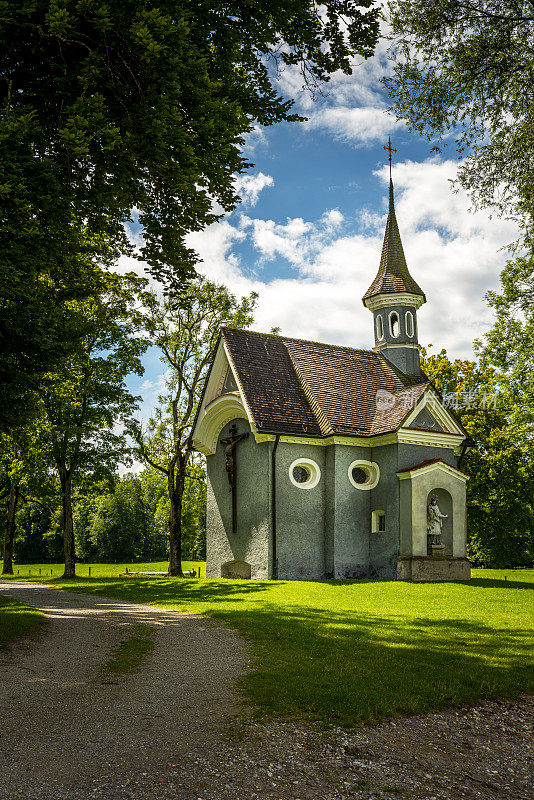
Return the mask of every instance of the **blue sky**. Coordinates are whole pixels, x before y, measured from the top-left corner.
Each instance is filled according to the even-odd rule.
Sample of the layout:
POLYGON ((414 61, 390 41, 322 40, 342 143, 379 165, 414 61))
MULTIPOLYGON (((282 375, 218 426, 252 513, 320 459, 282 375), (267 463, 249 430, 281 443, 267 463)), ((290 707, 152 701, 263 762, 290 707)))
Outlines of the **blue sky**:
MULTIPOLYGON (((390 134, 397 151, 393 169, 398 223, 409 268, 428 298, 418 315, 420 343, 447 349, 451 357, 471 357, 473 339, 484 334, 492 321, 483 295, 498 284, 498 275, 507 257, 503 248, 516 237, 514 223, 493 218, 486 212, 470 213, 470 201, 463 192, 455 193, 451 186, 458 164, 452 143, 439 158, 431 153, 432 143, 415 135, 386 111, 388 100, 379 81, 388 72, 387 43, 382 41, 374 57, 356 66, 352 76, 336 75, 315 101, 301 91, 298 73, 288 70, 278 78, 282 93, 295 99, 297 110, 309 117, 308 121, 255 130, 247 140, 246 153, 254 164, 248 175, 236 179, 243 202, 234 212, 202 232, 190 236, 190 243, 200 255, 199 271, 231 288, 238 296, 257 290, 259 297, 254 329, 266 331, 277 325, 285 335, 366 348, 373 346, 371 316, 360 300, 377 271, 387 213, 388 165, 384 147, 390 134)), ((145 377, 129 381, 132 391, 143 396, 142 413, 145 417, 153 408, 163 376, 163 366, 153 348, 147 355, 145 377)), ((139 269, 138 263, 124 258, 121 267, 139 269)))

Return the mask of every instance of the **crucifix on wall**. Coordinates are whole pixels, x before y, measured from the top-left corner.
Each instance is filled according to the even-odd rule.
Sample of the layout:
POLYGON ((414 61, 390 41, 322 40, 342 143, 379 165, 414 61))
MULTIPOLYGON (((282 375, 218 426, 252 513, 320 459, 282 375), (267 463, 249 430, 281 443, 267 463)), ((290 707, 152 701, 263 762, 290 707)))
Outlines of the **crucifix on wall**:
POLYGON ((234 534, 237 533, 237 475, 236 450, 236 446, 238 442, 249 437, 249 432, 237 435, 237 427, 234 423, 229 430, 229 437, 220 440, 225 447, 226 470, 230 487, 232 494, 232 530, 234 534))

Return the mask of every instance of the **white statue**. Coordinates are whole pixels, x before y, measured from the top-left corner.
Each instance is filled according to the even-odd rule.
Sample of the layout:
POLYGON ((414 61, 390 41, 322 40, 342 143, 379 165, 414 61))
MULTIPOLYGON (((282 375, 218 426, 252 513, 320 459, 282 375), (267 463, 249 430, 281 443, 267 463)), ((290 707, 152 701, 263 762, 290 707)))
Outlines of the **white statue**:
POLYGON ((442 514, 437 504, 437 497, 433 495, 430 499, 427 509, 427 528, 428 544, 433 545, 440 545, 443 520, 449 515, 442 514))

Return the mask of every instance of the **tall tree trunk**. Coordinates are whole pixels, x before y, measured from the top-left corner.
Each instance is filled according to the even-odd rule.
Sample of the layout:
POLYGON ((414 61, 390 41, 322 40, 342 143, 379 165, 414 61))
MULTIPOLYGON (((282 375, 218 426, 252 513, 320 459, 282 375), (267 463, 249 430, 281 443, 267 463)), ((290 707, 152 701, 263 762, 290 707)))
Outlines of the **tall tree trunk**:
POLYGON ((170 501, 169 524, 169 566, 168 575, 182 577, 182 569, 181 565, 182 557, 182 544, 181 540, 182 534, 182 506, 185 478, 186 458, 180 455, 177 462, 176 467, 169 470, 168 484, 170 501))
POLYGON ((19 496, 19 485, 10 480, 10 488, 5 518, 4 541, 4 546, 3 567, 2 574, 13 575, 13 547, 15 527, 15 517, 19 496))
POLYGON ((75 577, 75 554, 74 535, 72 505, 72 480, 71 471, 64 468, 60 470, 60 477, 62 493, 62 520, 64 551, 65 566, 63 578, 71 578, 75 577))

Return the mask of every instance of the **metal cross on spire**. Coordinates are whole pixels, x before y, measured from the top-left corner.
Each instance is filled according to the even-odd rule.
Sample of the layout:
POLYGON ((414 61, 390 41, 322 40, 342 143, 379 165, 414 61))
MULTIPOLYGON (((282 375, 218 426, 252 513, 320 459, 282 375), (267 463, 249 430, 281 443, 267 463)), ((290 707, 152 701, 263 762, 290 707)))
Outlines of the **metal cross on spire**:
POLYGON ((388 145, 384 146, 383 147, 384 150, 388 151, 389 157, 390 179, 391 181, 392 173, 392 153, 396 153, 397 149, 393 148, 392 146, 390 137, 388 137, 388 145))

